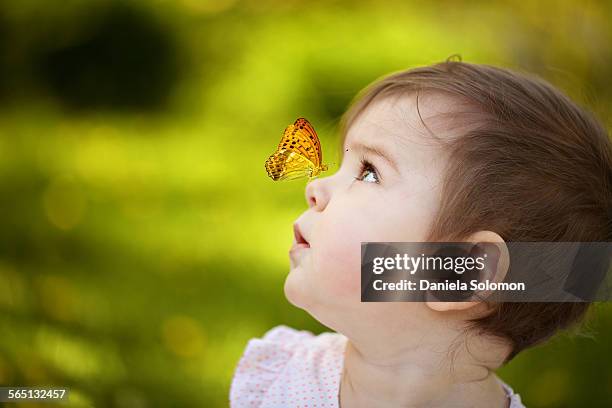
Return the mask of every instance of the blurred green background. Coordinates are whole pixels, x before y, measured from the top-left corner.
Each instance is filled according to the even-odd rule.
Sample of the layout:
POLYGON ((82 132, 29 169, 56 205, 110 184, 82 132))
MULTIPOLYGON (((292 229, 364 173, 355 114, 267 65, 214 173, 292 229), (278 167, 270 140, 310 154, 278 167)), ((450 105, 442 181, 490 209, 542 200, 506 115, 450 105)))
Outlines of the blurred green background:
MULTIPOLYGON (((538 73, 598 113, 609 128, 612 102, 612 7, 609 2, 361 1, 180 0, 120 1, 97 0, 52 2, 15 0, 0 2, 0 385, 63 385, 72 389, 71 407, 227 407, 231 375, 248 340, 281 323, 318 333, 327 329, 285 300, 283 292, 293 222, 306 207, 303 180, 276 184, 267 177, 263 162, 278 144, 283 128, 301 115, 309 119, 321 137, 326 160, 336 162, 336 123, 352 97, 368 83, 391 71, 442 61, 456 52, 466 61, 500 65, 538 73)), ((522 353, 500 373, 530 407, 612 406, 612 307, 598 303, 588 323, 592 338, 560 336, 547 345, 522 353)))

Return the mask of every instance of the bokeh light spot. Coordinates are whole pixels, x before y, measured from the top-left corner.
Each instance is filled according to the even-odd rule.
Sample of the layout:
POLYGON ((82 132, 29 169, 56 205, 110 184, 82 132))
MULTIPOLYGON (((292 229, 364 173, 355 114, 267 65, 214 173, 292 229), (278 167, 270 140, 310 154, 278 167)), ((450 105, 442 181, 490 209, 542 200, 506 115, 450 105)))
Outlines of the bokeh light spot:
POLYGON ((186 358, 192 358, 198 356, 203 352, 205 341, 205 334, 200 324, 194 319, 190 317, 182 315, 177 315, 168 319, 163 323, 162 330, 162 335, 164 343, 168 350, 179 357, 186 358))
POLYGON ((87 202, 82 188, 72 176, 68 175, 62 175, 51 181, 44 193, 43 200, 45 212, 50 223, 60 229, 65 230, 69 230, 75 227, 81 220, 86 209, 87 202))
POLYGON ((76 306, 78 303, 78 293, 70 281, 62 276, 56 275, 44 275, 36 277, 36 285, 38 289, 40 304, 45 314, 60 321, 69 321, 73 320, 75 316, 76 306))

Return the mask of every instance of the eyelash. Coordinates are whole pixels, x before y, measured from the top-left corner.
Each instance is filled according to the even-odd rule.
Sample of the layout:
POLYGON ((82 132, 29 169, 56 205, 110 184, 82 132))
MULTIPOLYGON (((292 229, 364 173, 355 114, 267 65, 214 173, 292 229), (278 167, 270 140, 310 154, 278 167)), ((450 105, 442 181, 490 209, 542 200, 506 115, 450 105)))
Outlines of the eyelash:
POLYGON ((359 176, 353 178, 357 181, 363 181, 361 177, 364 171, 368 170, 374 173, 377 180, 375 183, 379 185, 381 177, 379 175, 378 171, 374 165, 366 158, 363 156, 361 157, 360 158, 360 165, 359 176))

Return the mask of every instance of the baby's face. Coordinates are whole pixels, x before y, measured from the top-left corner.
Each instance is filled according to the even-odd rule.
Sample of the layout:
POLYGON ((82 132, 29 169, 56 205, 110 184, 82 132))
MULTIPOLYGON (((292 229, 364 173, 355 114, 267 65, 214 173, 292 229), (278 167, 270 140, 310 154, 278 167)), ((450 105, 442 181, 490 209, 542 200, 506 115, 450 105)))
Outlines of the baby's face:
MULTIPOLYGON (((361 242, 376 241, 424 241, 439 206, 441 183, 447 158, 434 139, 428 135, 418 116, 414 94, 407 96, 377 99, 358 117, 347 134, 341 167, 331 176, 311 181, 306 188, 306 198, 310 207, 296 220, 296 226, 309 245, 290 252, 290 271, 285 283, 285 294, 291 303, 306 310, 323 323, 337 330, 345 321, 346 316, 354 316, 358 319, 373 309, 378 310, 377 315, 384 316, 384 306, 379 304, 368 311, 364 309, 369 303, 360 303, 360 255, 361 242)), ((444 97, 431 95, 427 99, 419 98, 419 107, 421 115, 430 128, 436 131, 426 119, 440 110, 444 111, 447 103, 444 97)))

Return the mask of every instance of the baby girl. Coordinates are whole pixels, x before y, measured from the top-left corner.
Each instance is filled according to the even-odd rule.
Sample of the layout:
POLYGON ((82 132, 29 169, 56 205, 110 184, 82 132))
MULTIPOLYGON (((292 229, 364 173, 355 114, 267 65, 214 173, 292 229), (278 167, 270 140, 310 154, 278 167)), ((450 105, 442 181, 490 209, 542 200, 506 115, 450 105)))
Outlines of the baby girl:
POLYGON ((611 241, 612 175, 612 146, 604 128, 594 117, 548 83, 536 77, 486 65, 450 61, 391 74, 371 84, 358 95, 341 120, 342 162, 336 174, 309 182, 306 187, 307 210, 294 222, 295 242, 290 251, 290 270, 283 289, 288 300, 334 331, 316 335, 281 325, 249 341, 234 373, 230 393, 231 407, 523 407, 520 396, 494 372, 527 348, 546 341, 559 330, 580 322, 590 303, 446 302, 361 302, 361 242, 422 242, 603 241, 611 241))

